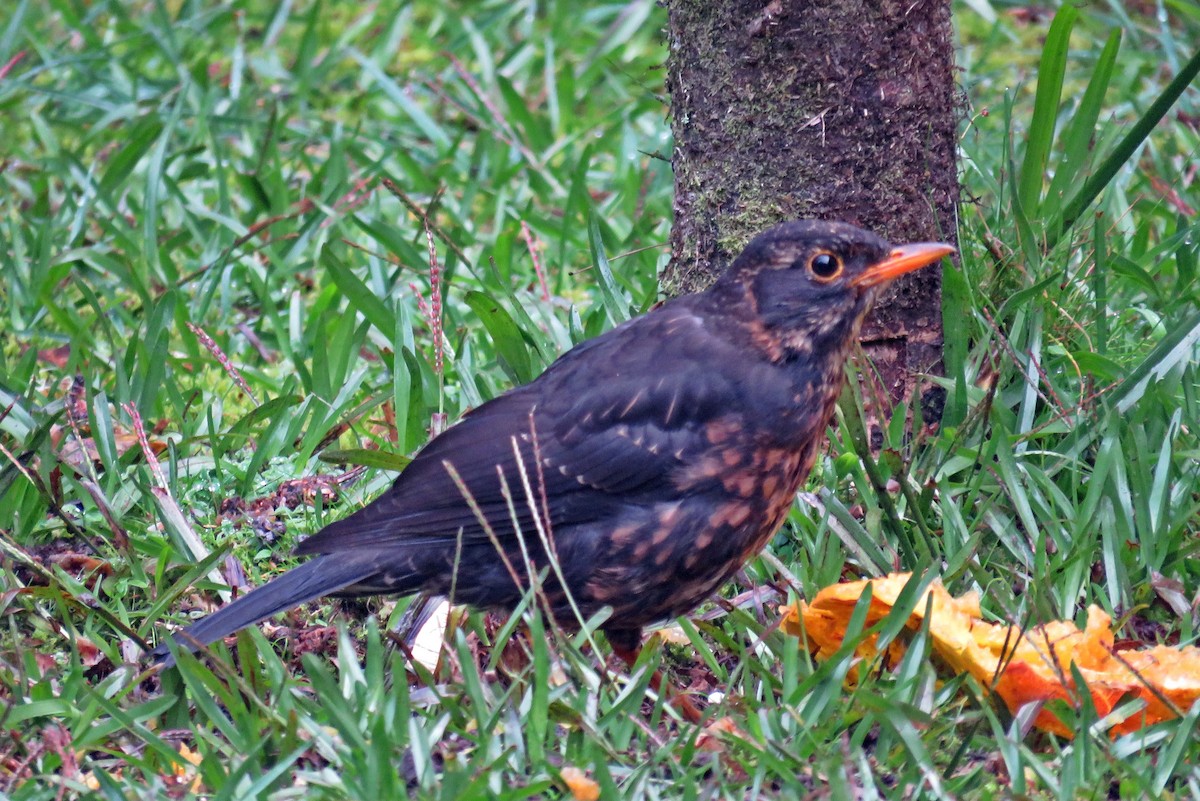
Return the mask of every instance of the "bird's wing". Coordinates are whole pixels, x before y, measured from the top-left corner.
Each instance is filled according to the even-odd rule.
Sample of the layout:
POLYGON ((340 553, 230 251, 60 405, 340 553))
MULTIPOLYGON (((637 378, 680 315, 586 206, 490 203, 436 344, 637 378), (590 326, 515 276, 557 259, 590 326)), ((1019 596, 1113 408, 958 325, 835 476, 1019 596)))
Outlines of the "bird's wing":
POLYGON ((671 310, 669 305, 569 352, 535 381, 480 406, 426 446, 385 494, 368 506, 314 535, 299 546, 299 553, 324 553, 360 548, 433 545, 487 541, 489 529, 500 541, 534 530, 534 512, 553 529, 604 518, 620 503, 651 503, 678 493, 672 479, 704 443, 704 427, 727 412, 737 370, 715 369, 728 345, 687 308, 671 310))

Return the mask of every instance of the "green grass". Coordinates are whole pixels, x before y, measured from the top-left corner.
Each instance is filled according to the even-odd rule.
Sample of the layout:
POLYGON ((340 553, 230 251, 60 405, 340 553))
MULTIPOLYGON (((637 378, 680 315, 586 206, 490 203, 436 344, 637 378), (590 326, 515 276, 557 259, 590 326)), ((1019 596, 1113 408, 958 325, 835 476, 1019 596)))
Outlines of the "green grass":
MULTIPOLYGON (((681 626, 690 644, 652 647, 631 680, 610 678, 585 636, 556 633, 531 613, 528 632, 471 614, 452 630, 440 669, 412 668, 382 631, 407 605, 371 604, 381 623, 360 623, 363 607, 313 606, 304 625, 337 622, 331 641, 302 656, 253 630, 209 661, 188 659, 159 682, 138 669, 137 648, 226 588, 231 556, 256 584, 289 564, 290 544, 380 493, 435 424, 536 375, 562 351, 653 304, 671 218, 670 146, 663 76, 665 11, 652 3, 489 2, 358 8, 339 4, 28 2, 0 11, 0 314, 0 732, 0 793, 15 799, 185 797, 192 789, 214 798, 513 798, 562 796, 562 767, 581 767, 609 798, 975 797, 1200 797, 1196 715, 1110 739, 1087 704, 1060 710, 1080 733, 1072 742, 1041 734, 994 706, 975 682, 938 674, 919 631, 901 665, 848 687, 849 656, 817 665, 775 626, 777 600, 708 606, 681 626), (709 737, 646 698, 650 669, 663 662, 683 684, 725 694, 708 714, 730 717, 741 734, 709 737), (290 480, 345 473, 347 462, 369 466, 361 479, 295 508, 222 515, 222 504, 271 496, 290 480), (443 368, 424 307, 431 303, 430 239, 438 260, 443 368), (181 743, 201 761, 185 781, 176 779, 181 743), (135 437, 134 409, 158 458, 152 469, 135 437)), ((808 596, 845 575, 878 575, 899 564, 941 574, 954 592, 979 588, 988 615, 1023 625, 1083 615, 1091 602, 1113 612, 1123 639, 1195 643, 1200 572, 1200 395, 1197 391, 1200 94, 1175 78, 1194 67, 1200 12, 1193 3, 1093 4, 1031 21, 1018 6, 976 0, 955 6, 963 92, 961 269, 945 273, 947 417, 911 441, 894 425, 878 458, 864 451, 857 399, 848 395, 828 449, 786 528, 725 598, 757 586, 808 596)))

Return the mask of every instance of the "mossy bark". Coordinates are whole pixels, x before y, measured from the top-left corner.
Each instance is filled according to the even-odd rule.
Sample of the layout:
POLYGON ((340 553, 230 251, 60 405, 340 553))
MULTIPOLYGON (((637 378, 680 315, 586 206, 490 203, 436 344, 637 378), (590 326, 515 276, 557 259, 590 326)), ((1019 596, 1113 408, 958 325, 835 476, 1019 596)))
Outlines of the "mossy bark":
MULTIPOLYGON (((777 221, 800 218, 836 219, 858 224, 897 243, 930 240, 954 242, 958 188, 955 161, 956 109, 948 0, 669 0, 669 66, 676 190, 671 262, 662 279, 671 295, 703 287, 730 262, 752 236, 777 221)), ((863 328, 863 343, 894 403, 910 395, 914 376, 939 369, 941 348, 940 273, 929 268, 898 281, 863 328)), ((926 401, 928 414, 941 412, 934 392, 926 401)))

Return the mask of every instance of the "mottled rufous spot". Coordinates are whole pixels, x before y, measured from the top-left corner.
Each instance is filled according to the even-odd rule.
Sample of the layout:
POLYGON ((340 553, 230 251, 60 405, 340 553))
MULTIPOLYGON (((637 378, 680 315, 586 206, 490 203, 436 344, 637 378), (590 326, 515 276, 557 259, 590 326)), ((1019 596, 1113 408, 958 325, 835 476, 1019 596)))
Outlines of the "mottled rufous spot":
POLYGON ((650 540, 653 546, 659 546, 668 540, 674 533, 674 529, 669 526, 662 526, 655 531, 650 540))
POLYGON ((789 455, 789 451, 778 448, 767 448, 762 453, 762 460, 763 468, 768 471, 775 471, 779 466, 789 455))
POLYGON ((689 490, 707 483, 721 476, 725 469, 721 459, 714 455, 708 455, 697 460, 683 469, 676 480, 676 487, 682 491, 689 490))
POLYGON ((772 361, 779 361, 783 355, 783 346, 778 337, 768 330, 758 319, 749 322, 747 326, 751 342, 772 361))
POLYGON ((750 504, 743 502, 735 501, 723 504, 715 510, 709 519, 710 531, 723 527, 737 529, 744 525, 751 516, 753 510, 750 504))
POLYGON ((631 542, 640 529, 640 525, 635 523, 631 523, 619 526, 612 531, 611 535, 611 540, 614 546, 619 547, 625 547, 631 542))
POLYGON ((724 443, 735 437, 742 431, 743 427, 739 421, 728 418, 722 418, 709 423, 704 428, 706 439, 712 444, 716 445, 724 443))
POLYGON ((669 527, 674 525, 679 520, 681 503, 677 502, 667 506, 659 511, 658 515, 659 523, 664 527, 669 527))
POLYGON ((588 581, 585 586, 586 595, 600 604, 607 604, 621 594, 622 589, 618 580, 614 576, 600 575, 588 581))
POLYGON ((810 470, 815 460, 816 452, 815 447, 810 446, 799 452, 788 452, 779 471, 774 474, 780 480, 773 493, 765 493, 766 503, 764 518, 764 527, 771 535, 781 526, 791 507, 800 483, 810 470))
POLYGON ((750 498, 758 494, 759 478, 753 472, 743 470, 732 472, 723 477, 722 484, 726 491, 742 498, 750 498))

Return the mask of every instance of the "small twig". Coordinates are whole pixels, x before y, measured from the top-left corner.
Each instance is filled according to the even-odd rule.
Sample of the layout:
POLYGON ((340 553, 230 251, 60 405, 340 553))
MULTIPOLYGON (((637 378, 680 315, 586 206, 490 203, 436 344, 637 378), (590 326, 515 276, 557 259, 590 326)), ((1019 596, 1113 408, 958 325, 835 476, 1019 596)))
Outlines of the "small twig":
POLYGON ((431 219, 429 214, 403 192, 395 182, 386 177, 381 179, 383 186, 404 205, 414 216, 423 221, 452 252, 467 265, 471 264, 470 260, 457 244, 431 219))
MULTIPOLYGON (((1046 404, 1054 409, 1053 417, 1045 422, 1021 434, 1022 439, 1030 438, 1042 430, 1058 422, 1071 423, 1070 415, 1084 413, 1100 398, 1120 385, 1121 381, 1115 381, 1081 398, 1075 409, 1067 409, 1050 389, 1052 398, 1043 393, 1038 385, 1030 380, 1025 370, 1020 370, 1021 376, 1035 391, 1046 404)), ((1020 358, 988 311, 983 310, 983 315, 1004 350, 1015 364, 1020 365, 1020 358)), ((1046 375, 1037 360, 1030 356, 1042 381, 1047 381, 1046 375)))
MULTIPOLYGON (((334 202, 333 209, 340 213, 344 213, 364 204, 372 193, 373 177, 363 177, 358 179, 350 189, 334 202)), ((328 227, 334 223, 337 218, 328 215, 321 225, 322 229, 328 227)))
POLYGON ((804 589, 800 581, 782 562, 782 561, 768 550, 764 550, 760 555, 760 558, 779 574, 786 581, 790 588, 798 594, 803 595, 804 589))
POLYGON ((270 364, 276 362, 277 358, 276 354, 268 351, 260 338, 246 322, 238 322, 235 327, 238 332, 246 339, 264 361, 270 364))
POLYGON ((286 214, 278 215, 253 223, 248 229, 246 233, 236 239, 218 256, 212 261, 197 268, 179 279, 176 283, 176 288, 180 288, 190 283, 201 276, 214 267, 225 263, 233 253, 255 238, 262 232, 280 222, 292 219, 308 210, 303 208, 286 214))
POLYGON ((94 553, 100 553, 87 539, 84 533, 67 514, 54 498, 39 476, 32 472, 10 451, 0 442, 0 453, 11 462, 14 467, 30 482, 46 502, 50 511, 61 520, 67 530, 72 536, 85 544, 94 553))
MULTIPOLYGON (((80 477, 80 483, 93 496, 102 515, 110 525, 114 535, 114 544, 127 558, 132 555, 128 534, 124 528, 115 520, 110 507, 99 488, 99 480, 93 460, 89 457, 84 435, 80 427, 79 411, 83 408, 86 422, 86 389, 82 376, 77 374, 74 378, 68 393, 65 416, 76 446, 82 457, 77 469, 88 478, 80 477)), ((97 555, 101 551, 89 542, 89 546, 97 555)))
POLYGON ((0 79, 4 79, 9 73, 25 56, 28 51, 22 50, 16 53, 13 57, 0 68, 0 79))

